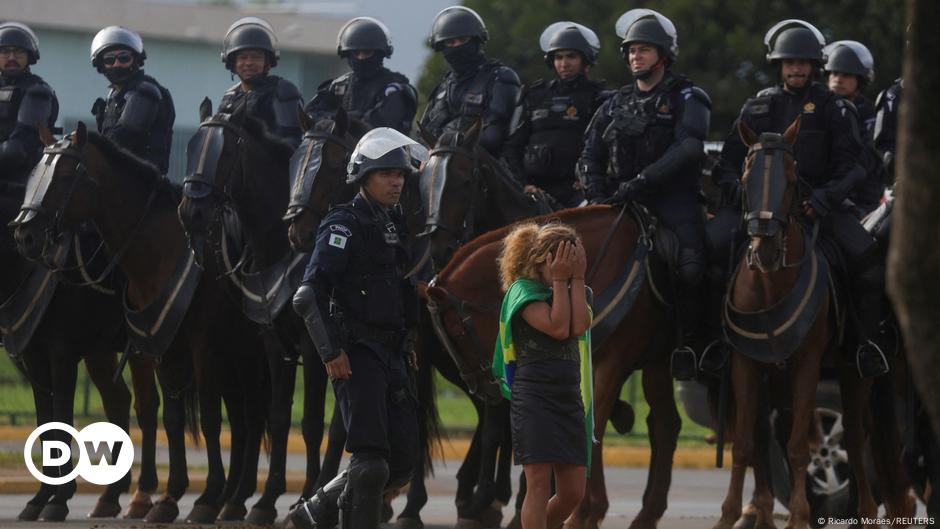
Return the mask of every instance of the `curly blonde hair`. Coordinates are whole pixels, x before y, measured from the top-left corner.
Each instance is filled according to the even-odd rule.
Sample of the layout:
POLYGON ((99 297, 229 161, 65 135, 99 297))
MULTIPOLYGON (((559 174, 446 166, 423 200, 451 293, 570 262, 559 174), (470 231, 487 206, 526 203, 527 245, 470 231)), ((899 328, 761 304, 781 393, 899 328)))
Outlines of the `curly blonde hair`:
POLYGON ((506 291, 513 282, 521 278, 526 278, 544 282, 541 273, 542 268, 546 262, 548 254, 554 251, 560 242, 565 241, 573 242, 579 238, 578 234, 574 228, 561 222, 553 221, 539 226, 534 222, 525 222, 518 225, 505 237, 501 251, 497 261, 499 269, 502 289, 506 291))

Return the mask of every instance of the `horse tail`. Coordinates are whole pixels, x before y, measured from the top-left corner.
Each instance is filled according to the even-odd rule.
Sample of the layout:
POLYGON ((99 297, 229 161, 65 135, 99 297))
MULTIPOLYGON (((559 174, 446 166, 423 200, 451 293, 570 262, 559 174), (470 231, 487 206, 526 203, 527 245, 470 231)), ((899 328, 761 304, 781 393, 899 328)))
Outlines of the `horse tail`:
POLYGON ((418 423, 419 435, 424 444, 421 455, 425 471, 425 477, 434 476, 433 461, 435 452, 442 456, 443 452, 442 440, 446 435, 441 426, 440 418, 436 404, 436 390, 434 380, 435 371, 427 356, 419 366, 416 383, 418 406, 418 423))

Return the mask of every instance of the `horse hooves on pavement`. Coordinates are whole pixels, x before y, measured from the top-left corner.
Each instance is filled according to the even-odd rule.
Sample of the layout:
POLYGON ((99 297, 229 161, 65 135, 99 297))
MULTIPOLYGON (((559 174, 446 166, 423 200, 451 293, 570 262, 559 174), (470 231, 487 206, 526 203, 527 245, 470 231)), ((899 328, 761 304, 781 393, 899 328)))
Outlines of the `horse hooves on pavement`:
POLYGON ((485 509, 481 514, 481 523, 483 528, 488 529, 496 529, 500 528, 503 517, 502 510, 491 506, 485 509))
POLYGON ((755 529, 757 522, 757 514, 752 512, 753 513, 744 513, 738 521, 734 524, 733 529, 755 529))
POLYGON ((195 504, 185 519, 187 523, 200 524, 210 524, 218 519, 219 509, 211 505, 205 504, 195 504))
POLYGON ((143 519, 154 505, 149 494, 138 491, 134 496, 128 505, 123 517, 126 519, 143 519))
POLYGON ((454 528, 455 529, 485 529, 481 521, 467 518, 459 518, 454 528))
POLYGON ((223 507, 217 518, 218 521, 240 521, 244 520, 247 513, 247 508, 242 504, 236 504, 226 503, 223 507))
POLYGON ((264 526, 271 525, 277 520, 277 510, 272 508, 268 508, 253 506, 245 518, 246 522, 253 525, 260 525, 264 526))
POLYGON ((394 529, 424 529, 424 523, 419 519, 411 518, 407 517, 399 516, 394 525, 394 529))
POLYGON ((48 503, 42 508, 38 519, 43 521, 56 522, 64 521, 69 513, 69 510, 67 505, 59 503, 48 503))
POLYGON ((162 499, 154 504, 144 518, 144 521, 148 523, 171 523, 175 521, 179 514, 178 504, 173 500, 162 499))
POLYGON ((17 518, 18 520, 25 521, 36 521, 38 517, 44 506, 43 504, 34 504, 28 503, 20 513, 17 518))
POLYGON ((113 518, 117 516, 121 513, 121 506, 116 502, 108 502, 99 499, 93 509, 88 515, 89 518, 113 518))

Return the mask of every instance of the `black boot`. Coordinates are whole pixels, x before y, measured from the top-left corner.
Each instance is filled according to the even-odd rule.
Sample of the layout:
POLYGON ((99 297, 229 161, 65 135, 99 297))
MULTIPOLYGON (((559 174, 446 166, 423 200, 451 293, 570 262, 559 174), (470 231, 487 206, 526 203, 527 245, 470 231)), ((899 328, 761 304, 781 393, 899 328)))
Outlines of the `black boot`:
POLYGON ((890 369, 885 355, 880 345, 871 339, 859 345, 856 351, 856 367, 861 378, 871 378, 880 376, 888 373, 890 369))
POLYGON ((313 497, 299 504, 289 512, 288 516, 294 528, 301 529, 333 529, 337 526, 339 519, 339 510, 338 501, 348 481, 348 471, 344 471, 316 492, 313 497))
POLYGON ((710 376, 718 377, 730 357, 730 345, 721 338, 713 340, 705 347, 700 356, 698 365, 698 369, 702 372, 710 376))
POLYGON ((673 350, 671 354, 670 365, 671 376, 677 380, 683 381, 692 380, 695 378, 697 371, 697 359, 694 351, 690 346, 684 345, 673 350))
POLYGON ((875 286, 864 284, 858 286, 855 292, 856 308, 859 328, 857 334, 859 344, 855 353, 855 365, 861 378, 870 378, 887 374, 890 368, 884 350, 884 344, 882 331, 882 313, 881 306, 884 300, 881 290, 875 286))
POLYGON ((685 286, 680 284, 677 301, 677 310, 678 322, 682 332, 682 340, 679 346, 672 351, 670 361, 670 369, 672 377, 678 380, 692 380, 697 376, 698 352, 702 351, 703 299, 703 287, 699 286, 685 286))

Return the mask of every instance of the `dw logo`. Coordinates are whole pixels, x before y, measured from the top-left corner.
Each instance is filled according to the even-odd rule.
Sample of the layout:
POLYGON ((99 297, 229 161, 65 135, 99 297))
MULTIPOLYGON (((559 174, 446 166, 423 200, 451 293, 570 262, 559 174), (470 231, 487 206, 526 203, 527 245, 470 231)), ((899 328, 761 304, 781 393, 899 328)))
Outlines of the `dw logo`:
MULTIPOLYGON (((80 431, 67 424, 59 422, 50 422, 40 426, 28 436, 24 449, 24 457, 27 468, 35 478, 45 484, 56 485, 67 483, 79 475, 88 482, 100 485, 108 485, 118 481, 130 470, 134 459, 134 448, 129 435, 119 426, 106 422, 99 422, 88 425, 80 431), (47 476, 38 469, 32 459, 33 446, 40 435, 51 430, 57 430, 68 433, 78 446, 79 456, 78 464, 66 476, 47 476)), ((41 440, 42 467, 58 467, 72 460, 71 441, 51 440, 41 440)))

